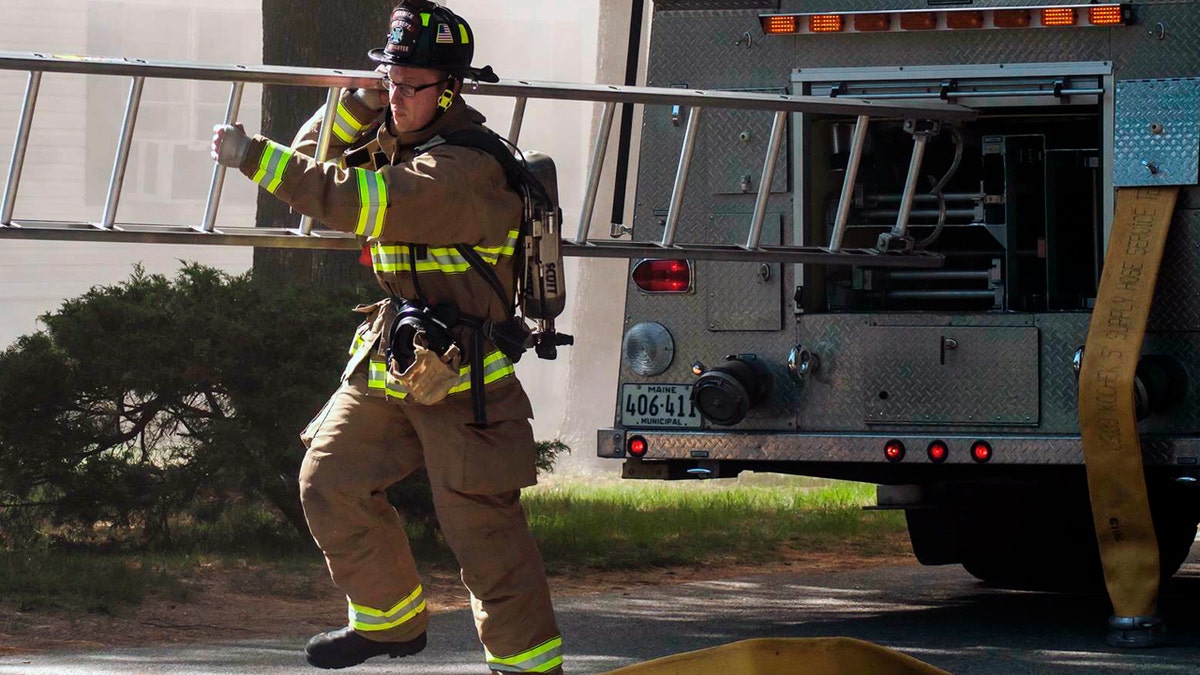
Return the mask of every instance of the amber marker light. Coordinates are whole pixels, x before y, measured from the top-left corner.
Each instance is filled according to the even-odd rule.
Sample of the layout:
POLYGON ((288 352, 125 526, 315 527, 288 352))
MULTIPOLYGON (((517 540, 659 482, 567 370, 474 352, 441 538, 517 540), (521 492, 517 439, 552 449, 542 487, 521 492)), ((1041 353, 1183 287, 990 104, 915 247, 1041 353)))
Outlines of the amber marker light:
POLYGON ((1073 26, 1076 22, 1076 12, 1075 8, 1067 7, 1055 7, 1041 9, 1041 24, 1046 27, 1073 26))
POLYGON ((1115 25, 1123 24, 1125 21, 1125 13, 1122 7, 1118 6, 1100 6, 1089 8, 1088 13, 1089 24, 1098 26, 1115 25))
POLYGON ((993 25, 999 28, 1025 28, 1030 26, 1031 22, 1030 10, 1020 9, 1022 10, 998 10, 993 13, 993 25))
POLYGON ((913 13, 904 13, 900 14, 900 28, 903 30, 929 30, 937 28, 937 15, 931 12, 915 12, 913 13))
POLYGON ((853 20, 853 26, 855 31, 860 32, 873 32, 886 31, 891 28, 891 15, 884 13, 876 14, 864 14, 854 15, 853 20))
POLYGON ((776 15, 762 18, 762 27, 765 34, 787 34, 796 33, 798 29, 798 22, 796 16, 784 16, 776 15))
POLYGON ((983 13, 978 11, 963 11, 959 12, 951 12, 946 14, 947 27, 954 30, 971 29, 979 29, 983 27, 983 13))
POLYGON ((835 14, 821 14, 809 16, 809 31, 815 33, 840 32, 843 30, 843 16, 835 14))

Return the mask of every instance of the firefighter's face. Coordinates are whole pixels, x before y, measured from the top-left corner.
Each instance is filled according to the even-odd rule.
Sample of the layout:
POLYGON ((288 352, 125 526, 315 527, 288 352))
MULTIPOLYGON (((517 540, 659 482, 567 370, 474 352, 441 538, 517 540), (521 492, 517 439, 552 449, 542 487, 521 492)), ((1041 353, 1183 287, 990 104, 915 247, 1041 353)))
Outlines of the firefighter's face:
POLYGON ((432 122, 438 110, 437 103, 449 82, 445 73, 434 70, 401 66, 391 66, 385 76, 389 90, 389 103, 393 121, 394 130, 398 133, 414 132, 424 128, 432 122))

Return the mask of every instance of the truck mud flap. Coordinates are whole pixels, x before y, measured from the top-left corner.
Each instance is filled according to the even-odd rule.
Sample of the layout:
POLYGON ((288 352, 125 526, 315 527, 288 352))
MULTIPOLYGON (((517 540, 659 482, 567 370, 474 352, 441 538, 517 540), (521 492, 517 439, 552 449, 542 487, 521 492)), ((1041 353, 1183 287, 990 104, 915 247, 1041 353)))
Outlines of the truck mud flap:
POLYGON ((1160 575, 1159 551, 1150 511, 1135 409, 1134 380, 1164 248, 1178 193, 1177 187, 1119 188, 1116 198, 1114 221, 1080 371, 1079 390, 1079 419, 1090 499, 1108 593, 1115 612, 1109 623, 1108 641, 1112 646, 1139 647, 1161 643, 1165 635, 1157 610, 1160 575))

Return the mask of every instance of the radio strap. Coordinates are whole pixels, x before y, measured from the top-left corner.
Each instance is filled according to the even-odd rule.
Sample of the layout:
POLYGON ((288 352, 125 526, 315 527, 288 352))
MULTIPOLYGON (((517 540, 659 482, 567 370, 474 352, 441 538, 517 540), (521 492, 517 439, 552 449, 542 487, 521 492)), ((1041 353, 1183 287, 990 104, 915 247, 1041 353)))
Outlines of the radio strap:
POLYGON ((1117 189, 1114 221, 1081 366, 1079 385, 1079 421, 1091 504, 1107 590, 1115 612, 1109 623, 1108 644, 1126 647, 1149 646, 1163 641, 1165 630, 1156 609, 1160 578, 1159 551, 1150 511, 1135 409, 1134 379, 1154 293, 1155 285, 1178 191, 1174 186, 1117 189))

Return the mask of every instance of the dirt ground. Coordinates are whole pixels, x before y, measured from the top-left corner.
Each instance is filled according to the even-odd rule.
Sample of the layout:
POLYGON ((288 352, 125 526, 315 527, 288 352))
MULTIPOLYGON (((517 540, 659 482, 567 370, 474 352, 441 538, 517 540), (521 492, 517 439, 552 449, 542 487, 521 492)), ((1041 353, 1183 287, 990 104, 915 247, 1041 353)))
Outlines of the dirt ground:
MULTIPOLYGON (((21 612, 0 600, 0 655, 62 650, 296 637, 298 646, 312 634, 345 624, 345 600, 328 579, 323 567, 314 563, 311 572, 267 575, 253 568, 200 568, 187 582, 190 589, 186 602, 149 598, 138 608, 114 616, 60 612, 21 612), (261 621, 264 616, 289 617, 286 626, 270 626, 261 621)), ((613 592, 649 585, 681 583, 763 573, 790 571, 798 573, 888 565, 916 565, 905 543, 900 541, 885 554, 863 555, 851 549, 815 552, 790 551, 775 564, 731 565, 554 575, 549 578, 555 598, 613 592)), ((467 608, 468 597, 453 569, 433 569, 422 572, 426 597, 432 612, 467 608)))

